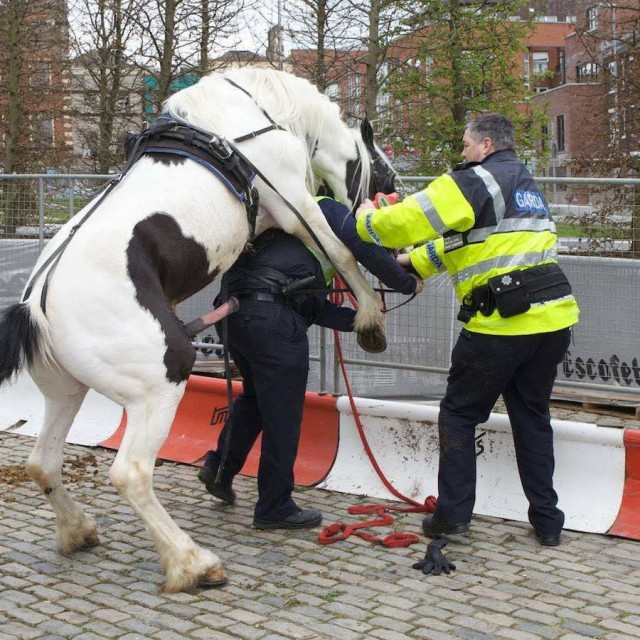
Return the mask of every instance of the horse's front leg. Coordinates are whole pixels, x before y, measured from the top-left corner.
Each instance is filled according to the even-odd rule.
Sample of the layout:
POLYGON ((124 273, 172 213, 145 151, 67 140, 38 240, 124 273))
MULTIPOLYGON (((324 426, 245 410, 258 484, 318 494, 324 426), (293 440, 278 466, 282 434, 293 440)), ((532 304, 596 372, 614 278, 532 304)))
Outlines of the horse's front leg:
MULTIPOLYGON (((366 350, 372 352, 385 351, 386 344, 381 298, 372 288, 358 267, 355 259, 349 250, 333 233, 315 200, 311 199, 307 204, 303 215, 320 243, 330 258, 334 266, 344 278, 357 298, 358 304, 358 309, 355 320, 355 330, 358 334, 358 342, 366 350)), ((317 243, 303 227, 300 225, 292 232, 306 243, 317 247, 317 243)))
POLYGON ((219 558, 215 554, 196 545, 188 535, 180 529, 156 498, 152 485, 152 478, 157 454, 167 436, 186 383, 178 385, 167 382, 166 388, 127 404, 127 428, 121 446, 110 471, 111 480, 117 489, 126 499, 139 517, 143 519, 157 547, 161 566, 166 576, 165 592, 188 591, 197 586, 215 586, 224 584, 227 580, 219 558))

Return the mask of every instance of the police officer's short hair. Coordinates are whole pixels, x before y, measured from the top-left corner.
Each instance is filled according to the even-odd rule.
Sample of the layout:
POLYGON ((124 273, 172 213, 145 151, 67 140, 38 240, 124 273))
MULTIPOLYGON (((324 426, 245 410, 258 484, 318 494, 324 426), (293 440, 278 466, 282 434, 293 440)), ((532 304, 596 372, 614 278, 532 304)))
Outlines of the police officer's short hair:
POLYGON ((500 114, 491 113, 478 116, 472 120, 467 127, 472 138, 476 141, 480 141, 488 137, 492 140, 497 150, 509 149, 515 151, 514 127, 510 119, 500 114))

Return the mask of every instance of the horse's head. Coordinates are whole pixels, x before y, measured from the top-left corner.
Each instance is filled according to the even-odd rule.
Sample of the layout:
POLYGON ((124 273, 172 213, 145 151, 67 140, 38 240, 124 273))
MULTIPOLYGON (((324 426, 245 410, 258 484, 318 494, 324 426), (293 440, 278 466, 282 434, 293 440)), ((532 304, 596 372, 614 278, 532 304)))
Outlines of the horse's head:
POLYGON ((395 191, 395 182, 396 172, 391 165, 387 158, 381 150, 374 142, 374 136, 373 129, 370 122, 365 118, 361 125, 361 135, 369 155, 371 166, 371 174, 369 186, 369 197, 373 197, 377 192, 388 194, 395 191))
POLYGON ((375 143, 373 129, 370 122, 366 118, 361 122, 360 136, 356 138, 357 157, 347 163, 346 180, 348 197, 353 210, 366 198, 373 198, 377 192, 390 193, 395 192, 395 181, 396 173, 383 153, 375 143))

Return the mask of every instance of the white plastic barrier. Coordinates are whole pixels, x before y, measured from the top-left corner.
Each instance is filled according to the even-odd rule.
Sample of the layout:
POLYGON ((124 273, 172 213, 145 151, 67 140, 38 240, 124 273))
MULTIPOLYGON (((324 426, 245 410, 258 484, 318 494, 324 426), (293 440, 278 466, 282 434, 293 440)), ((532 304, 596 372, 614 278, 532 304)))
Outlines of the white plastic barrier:
MULTIPOLYGON (((0 387, 0 432, 9 429, 14 433, 30 436, 37 436, 42 425, 44 414, 44 398, 30 376, 25 371, 11 384, 5 384, 0 387), (14 427, 19 421, 26 421, 22 426, 14 427)), ((66 439, 68 443, 90 446, 94 446, 106 439, 113 433, 119 424, 122 416, 122 407, 90 389, 66 439)))
MULTIPOLYGON (((625 452, 622 430, 565 421, 553 421, 556 460, 555 485, 560 501, 559 505, 566 513, 565 528, 588 532, 605 533, 611 527, 619 510, 623 494, 625 470, 625 452)), ((421 502, 429 495, 437 495, 438 443, 438 407, 409 403, 370 400, 358 398, 356 404, 369 445, 380 468, 393 487, 402 494, 421 502)), ((498 517, 527 522, 527 504, 518 476, 510 424, 507 415, 491 414, 490 420, 476 429, 477 485, 476 514, 498 517)), ((347 397, 338 398, 337 406, 340 416, 340 438, 337 458, 331 471, 319 487, 344 492, 385 499, 395 499, 382 483, 367 457, 355 424, 347 397)))

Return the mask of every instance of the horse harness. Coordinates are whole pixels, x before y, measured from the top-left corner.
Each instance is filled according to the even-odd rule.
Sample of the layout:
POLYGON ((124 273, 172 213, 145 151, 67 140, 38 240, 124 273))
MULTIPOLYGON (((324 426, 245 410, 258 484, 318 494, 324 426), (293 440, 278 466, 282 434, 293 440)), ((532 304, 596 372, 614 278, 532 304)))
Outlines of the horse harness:
POLYGON ((128 160, 124 173, 144 155, 159 154, 188 158, 196 162, 211 172, 226 186, 236 199, 244 203, 246 209, 252 238, 254 234, 259 201, 258 193, 253 184, 255 172, 246 159, 238 154, 236 149, 223 137, 205 131, 167 115, 160 115, 152 126, 138 134, 134 133, 128 135, 125 144, 128 160))

